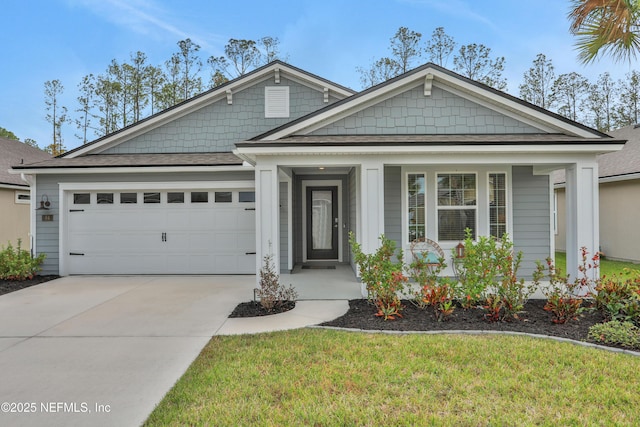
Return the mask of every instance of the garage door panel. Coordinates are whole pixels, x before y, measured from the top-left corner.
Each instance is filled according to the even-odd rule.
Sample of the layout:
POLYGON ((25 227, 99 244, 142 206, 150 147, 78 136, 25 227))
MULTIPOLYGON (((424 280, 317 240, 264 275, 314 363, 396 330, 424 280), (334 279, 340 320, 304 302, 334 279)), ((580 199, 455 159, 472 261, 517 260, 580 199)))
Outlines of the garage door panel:
POLYGON ((83 256, 66 254, 68 270, 73 274, 255 274, 255 212, 252 208, 253 204, 239 203, 237 191, 233 195, 233 203, 214 203, 211 192, 208 203, 191 203, 187 196, 184 203, 167 203, 167 191, 161 191, 161 203, 142 204, 141 191, 137 191, 139 203, 120 205, 118 191, 113 190, 115 204, 96 204, 96 196, 92 195, 90 204, 73 205, 72 193, 67 195, 68 206, 79 212, 69 212, 67 228, 66 246, 69 253, 85 254, 83 256))

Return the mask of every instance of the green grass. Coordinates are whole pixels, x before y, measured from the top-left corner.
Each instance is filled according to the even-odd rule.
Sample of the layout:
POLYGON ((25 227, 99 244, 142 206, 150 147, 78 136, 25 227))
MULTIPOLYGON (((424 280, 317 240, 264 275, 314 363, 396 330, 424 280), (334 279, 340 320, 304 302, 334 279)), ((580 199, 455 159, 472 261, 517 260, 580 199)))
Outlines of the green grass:
POLYGON ((500 336, 386 335, 310 329, 268 334, 213 338, 197 359, 150 416, 145 425, 287 426, 292 425, 340 426, 423 425, 512 425, 633 425, 638 422, 640 411, 640 358, 541 339, 500 336))
MULTIPOLYGON (((621 274, 625 268, 636 270, 640 270, 640 264, 635 264, 630 262, 616 261, 604 259, 600 263, 600 272, 601 276, 605 276, 609 277, 614 274, 621 274)), ((556 252, 556 267, 561 269, 564 275, 566 273, 566 253, 562 252, 556 252)))

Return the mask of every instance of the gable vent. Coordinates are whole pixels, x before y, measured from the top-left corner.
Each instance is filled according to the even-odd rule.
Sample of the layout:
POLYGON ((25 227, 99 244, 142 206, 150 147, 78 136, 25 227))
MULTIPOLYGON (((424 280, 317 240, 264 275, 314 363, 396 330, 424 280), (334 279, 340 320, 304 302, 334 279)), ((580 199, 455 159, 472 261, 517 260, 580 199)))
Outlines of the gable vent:
POLYGON ((290 116, 289 111, 289 86, 283 86, 273 87, 267 86, 265 89, 265 118, 287 118, 290 116))

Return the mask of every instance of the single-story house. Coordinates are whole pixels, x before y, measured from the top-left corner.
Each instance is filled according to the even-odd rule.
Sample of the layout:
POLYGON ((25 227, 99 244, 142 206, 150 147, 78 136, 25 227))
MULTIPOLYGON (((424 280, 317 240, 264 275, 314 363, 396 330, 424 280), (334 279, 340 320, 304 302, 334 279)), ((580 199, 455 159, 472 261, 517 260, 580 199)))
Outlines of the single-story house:
POLYGON ((567 244, 577 256, 568 260, 577 272, 578 247, 599 247, 597 220, 598 195, 596 154, 619 150, 624 142, 430 63, 359 93, 280 61, 274 62, 114 133, 70 151, 55 159, 13 168, 35 182, 36 200, 46 196, 52 205, 46 218, 32 209, 36 226, 36 251, 48 253, 43 272, 63 274, 254 274, 261 268, 264 255, 272 254, 278 273, 291 272, 297 264, 330 263, 354 264, 348 245, 348 232, 353 232, 365 252, 375 251, 382 233, 407 250, 413 238, 425 237, 437 242, 448 254, 464 236, 464 228, 471 228, 475 236, 511 234, 516 249, 524 251, 523 273, 531 274, 535 262, 554 253, 551 171, 565 167, 570 204, 567 244))
POLYGON ((0 137, 0 247, 6 247, 10 242, 15 248, 19 238, 22 243, 21 247, 28 250, 31 246, 31 223, 30 206, 31 194, 29 185, 18 175, 10 173, 11 166, 25 164, 51 159, 51 155, 39 149, 19 141, 0 137))
MULTIPOLYGON (((640 210, 640 125, 631 125, 608 133, 615 139, 628 140, 622 150, 615 152, 599 155, 597 161, 599 168, 599 193, 600 201, 599 208, 600 250, 607 258, 612 259, 636 262, 640 262, 640 224, 638 224, 638 214, 640 210)), ((555 240, 557 250, 563 251, 567 250, 565 213, 566 209, 566 182, 564 171, 560 170, 554 174, 557 219, 555 240)))

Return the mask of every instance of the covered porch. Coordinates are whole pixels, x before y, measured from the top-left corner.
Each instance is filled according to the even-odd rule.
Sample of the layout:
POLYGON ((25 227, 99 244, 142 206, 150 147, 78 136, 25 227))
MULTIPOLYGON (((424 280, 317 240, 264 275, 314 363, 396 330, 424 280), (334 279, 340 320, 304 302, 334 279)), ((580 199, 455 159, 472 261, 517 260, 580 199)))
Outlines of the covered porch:
POLYGON ((348 242, 348 234, 352 231, 365 252, 374 252, 378 247, 380 235, 384 234, 407 253, 413 237, 424 237, 437 241, 449 258, 452 249, 463 239, 464 228, 471 227, 475 235, 494 235, 499 238, 506 231, 514 242, 516 250, 523 250, 524 260, 521 275, 529 279, 537 261, 554 255, 552 171, 561 168, 567 169, 567 186, 573 208, 567 209, 567 223, 572 225, 568 235, 568 273, 577 278, 579 247, 598 248, 597 208, 598 204, 597 165, 591 152, 582 156, 540 153, 472 153, 434 153, 429 154, 380 156, 367 153, 357 157, 333 155, 295 156, 260 156, 256 164, 257 243, 258 260, 271 253, 284 283, 295 282, 304 287, 305 278, 314 276, 318 287, 331 285, 321 279, 331 271, 314 267, 329 265, 341 269, 340 283, 357 283, 357 269, 353 263, 348 242), (471 179, 469 186, 457 190, 453 182, 471 179), (465 194, 461 201, 453 201, 451 193, 465 194))

